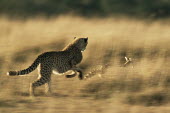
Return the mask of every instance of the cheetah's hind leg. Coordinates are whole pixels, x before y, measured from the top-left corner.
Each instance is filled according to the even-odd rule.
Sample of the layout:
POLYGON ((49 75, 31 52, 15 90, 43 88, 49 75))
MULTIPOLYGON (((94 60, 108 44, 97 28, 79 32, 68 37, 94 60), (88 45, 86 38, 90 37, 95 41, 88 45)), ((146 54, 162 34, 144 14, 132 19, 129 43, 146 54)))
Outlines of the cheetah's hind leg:
POLYGON ((50 81, 46 83, 45 84, 45 91, 46 95, 51 95, 52 94, 51 89, 51 81, 50 81))
POLYGON ((40 75, 39 74, 39 79, 31 84, 30 87, 30 96, 34 96, 34 94, 35 88, 44 84, 47 84, 48 86, 47 90, 45 90, 49 92, 50 91, 50 87, 51 75, 52 71, 48 68, 46 68, 43 66, 41 66, 40 75))

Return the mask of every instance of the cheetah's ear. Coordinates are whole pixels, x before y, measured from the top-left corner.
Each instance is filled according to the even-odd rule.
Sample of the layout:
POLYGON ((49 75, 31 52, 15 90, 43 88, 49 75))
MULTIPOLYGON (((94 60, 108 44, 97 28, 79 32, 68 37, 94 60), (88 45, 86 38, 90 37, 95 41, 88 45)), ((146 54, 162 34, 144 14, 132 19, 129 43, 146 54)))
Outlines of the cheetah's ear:
POLYGON ((88 37, 85 39, 88 40, 88 37))
POLYGON ((84 38, 84 42, 87 43, 88 39, 88 37, 86 38, 84 38))
POLYGON ((73 38, 76 39, 76 37, 73 38))

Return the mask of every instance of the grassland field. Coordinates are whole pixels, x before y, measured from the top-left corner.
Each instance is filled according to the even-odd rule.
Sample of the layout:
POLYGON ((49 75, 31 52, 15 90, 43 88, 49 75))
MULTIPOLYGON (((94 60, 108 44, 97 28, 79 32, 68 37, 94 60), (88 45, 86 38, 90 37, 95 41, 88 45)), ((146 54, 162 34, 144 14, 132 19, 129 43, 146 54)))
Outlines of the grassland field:
POLYGON ((125 18, 105 18, 101 19, 95 18, 90 19, 73 16, 60 16, 48 18, 39 17, 31 19, 22 20, 16 19, 11 19, 4 17, 0 17, 0 66, 0 113, 27 113, 29 112, 38 113, 42 112, 47 113, 123 113, 138 113, 142 111, 144 113, 170 113, 170 57, 170 23, 168 20, 159 20, 155 21, 147 20, 140 20, 125 18), (58 76, 52 75, 52 90, 53 92, 51 96, 46 96, 44 92, 44 86, 37 88, 35 98, 33 99, 29 97, 29 84, 37 79, 37 70, 26 76, 16 77, 11 77, 6 75, 6 72, 10 70, 18 70, 26 68, 32 63, 39 54, 48 51, 60 50, 66 46, 70 41, 74 40, 74 37, 89 37, 89 42, 86 50, 83 54, 84 58, 82 63, 78 65, 82 68, 85 75, 96 70, 100 70, 96 72, 88 79, 80 81, 77 77, 71 78, 69 79, 64 76, 58 76), (133 59, 133 69, 131 65, 123 67, 125 61, 124 56, 129 57, 133 59), (100 67, 105 67, 101 71, 100 67))

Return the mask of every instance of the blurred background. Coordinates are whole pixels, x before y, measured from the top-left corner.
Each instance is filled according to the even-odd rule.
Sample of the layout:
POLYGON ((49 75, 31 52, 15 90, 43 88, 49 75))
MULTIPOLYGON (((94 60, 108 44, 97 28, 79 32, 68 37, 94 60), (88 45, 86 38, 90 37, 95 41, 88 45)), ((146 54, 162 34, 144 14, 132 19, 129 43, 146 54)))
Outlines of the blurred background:
POLYGON ((10 1, 4 0, 0 0, 0 13, 5 15, 17 17, 29 17, 33 16, 42 15, 49 17, 50 16, 56 16, 66 14, 72 14, 79 15, 85 17, 89 17, 89 16, 93 17, 95 16, 99 17, 103 17, 121 15, 144 18, 158 18, 169 17, 170 15, 170 1, 168 0, 117 0, 73 0, 75 1, 67 0, 18 0, 14 0, 10 1))
POLYGON ((170 113, 170 45, 169 47, 170 40, 170 0, 73 0, 0 0, 0 113, 7 113, 11 112, 16 113, 26 113, 30 112, 37 113, 43 112, 48 113, 109 113, 138 113, 142 111, 144 113, 170 113), (36 80, 38 76, 37 70, 25 76, 10 77, 5 74, 10 70, 20 70, 28 67, 36 58, 40 54, 47 51, 57 51, 61 50, 72 41, 74 40, 74 37, 89 37, 89 42, 87 47, 83 54, 83 60, 78 66, 82 69, 86 79, 81 81, 76 77, 72 78, 68 78, 61 76, 52 75, 52 96, 44 94, 44 86, 38 87, 34 98, 29 98, 29 84, 36 80), (127 65, 123 65, 127 62, 126 57, 130 59, 127 65))

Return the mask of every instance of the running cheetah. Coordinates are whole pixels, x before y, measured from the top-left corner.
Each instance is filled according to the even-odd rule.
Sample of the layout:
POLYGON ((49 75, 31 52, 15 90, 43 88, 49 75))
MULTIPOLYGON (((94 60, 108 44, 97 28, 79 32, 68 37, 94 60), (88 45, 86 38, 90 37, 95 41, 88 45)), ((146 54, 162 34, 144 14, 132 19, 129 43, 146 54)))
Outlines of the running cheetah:
POLYGON ((51 92, 50 83, 51 79, 51 75, 52 73, 60 75, 62 74, 66 74, 67 79, 68 78, 76 76, 79 72, 79 78, 80 80, 83 79, 83 75, 81 69, 75 66, 78 64, 82 61, 83 58, 82 53, 85 50, 88 43, 88 37, 86 38, 75 38, 74 41, 67 45, 63 50, 59 51, 55 51, 47 52, 43 53, 37 57, 37 58, 33 63, 33 64, 26 69, 24 69, 20 71, 11 71, 7 72, 7 75, 12 76, 23 75, 28 74, 33 71, 38 67, 39 73, 38 73, 39 75, 38 80, 30 84, 30 95, 33 96, 34 96, 34 92, 35 88, 44 84, 46 85, 46 90, 45 88, 46 93, 50 93, 51 92), (75 73, 70 73, 70 71, 74 72, 75 73))

